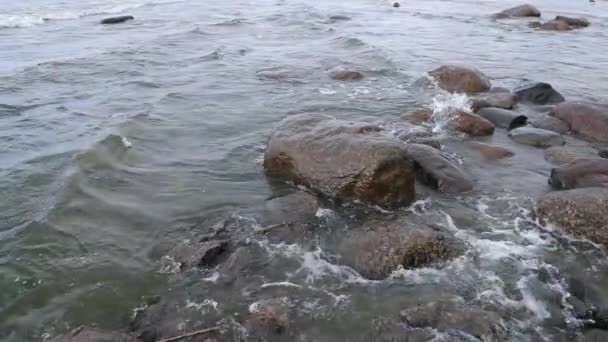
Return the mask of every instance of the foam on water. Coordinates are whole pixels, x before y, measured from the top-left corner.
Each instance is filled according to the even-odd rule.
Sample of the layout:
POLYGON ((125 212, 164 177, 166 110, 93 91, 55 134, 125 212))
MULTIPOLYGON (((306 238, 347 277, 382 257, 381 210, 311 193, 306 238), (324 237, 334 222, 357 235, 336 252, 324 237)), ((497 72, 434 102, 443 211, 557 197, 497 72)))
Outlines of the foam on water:
POLYGON ((469 97, 465 94, 454 93, 454 94, 442 91, 434 97, 433 96, 431 109, 433 110, 433 116, 432 116, 434 124, 433 128, 433 132, 441 132, 445 130, 447 125, 453 118, 452 114, 454 110, 462 110, 469 111, 471 110, 469 97))

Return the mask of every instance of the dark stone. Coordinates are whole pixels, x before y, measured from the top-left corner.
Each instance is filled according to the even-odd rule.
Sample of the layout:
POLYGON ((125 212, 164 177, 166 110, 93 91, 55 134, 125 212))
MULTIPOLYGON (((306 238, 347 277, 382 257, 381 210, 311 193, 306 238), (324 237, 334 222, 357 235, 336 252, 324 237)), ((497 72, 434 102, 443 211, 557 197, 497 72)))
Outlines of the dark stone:
POLYGON ((408 158, 402 142, 397 138, 383 133, 380 127, 364 123, 357 123, 339 120, 327 115, 317 114, 302 114, 291 116, 283 120, 270 137, 264 160, 264 167, 268 176, 295 182, 327 197, 342 201, 358 200, 387 207, 396 207, 411 204, 415 199, 415 172, 414 163, 408 158))
POLYGON ((425 184, 437 189, 442 192, 447 193, 460 193, 469 191, 473 189, 473 184, 459 167, 451 162, 442 155, 440 151, 430 146, 419 144, 406 144, 406 152, 411 159, 415 161, 416 165, 418 178, 425 184))
POLYGON ((541 129, 529 127, 520 127, 510 131, 508 135, 513 140, 519 143, 532 146, 538 147, 542 147, 561 146, 565 144, 563 137, 557 133, 541 129))
POLYGON ((216 241, 194 242, 189 241, 189 242, 182 243, 176 246, 169 254, 175 261, 181 263, 180 267, 182 270, 193 267, 211 267, 215 265, 218 258, 221 255, 227 250, 228 245, 228 241, 216 241))
POLYGON ((589 140, 601 142, 608 142, 608 108, 604 106, 600 106, 581 102, 565 102, 558 105, 552 110, 550 114, 557 118, 562 120, 567 123, 572 131, 589 140))
POLYGON ((556 146, 547 148, 544 152, 544 156, 547 161, 558 164, 565 164, 581 158, 592 158, 597 156, 597 151, 589 147, 556 146))
POLYGON ((552 168, 549 180, 549 184, 558 189, 569 189, 593 187, 608 187, 608 159, 598 158, 583 158, 578 159, 556 168, 552 168))
POLYGON ((475 69, 454 65, 444 65, 430 72, 429 75, 434 79, 435 79, 439 87, 449 92, 464 93, 477 93, 486 91, 490 89, 491 84, 487 76, 475 69))
POLYGON ((542 117, 533 119, 528 121, 533 127, 547 130, 552 131, 559 134, 564 134, 568 132, 569 128, 568 124, 561 120, 554 117, 548 116, 544 116, 542 117))
POLYGON ((487 119, 495 125, 495 126, 511 130, 526 125, 528 118, 525 116, 513 111, 500 108, 489 107, 481 109, 478 113, 481 116, 487 119))
POLYGON ((558 21, 562 21, 566 23, 570 26, 576 28, 589 27, 590 23, 587 19, 583 18, 575 18, 564 16, 559 16, 559 15, 553 20, 558 21))
POLYGON ((601 149, 598 153, 598 155, 602 158, 608 158, 608 149, 601 149))
POLYGON ((339 21, 349 21, 353 19, 347 16, 341 15, 334 15, 329 17, 330 20, 339 21))
POLYGON ((604 188, 586 188, 552 192, 545 195, 538 200, 536 207, 536 213, 542 224, 551 223, 556 225, 564 231, 579 238, 585 238, 608 247, 608 222, 605 217, 608 217, 608 189, 604 188))
POLYGON ((552 31, 568 31, 573 29, 573 27, 569 25, 568 24, 567 22, 559 20, 551 20, 544 23, 537 22, 533 22, 529 24, 529 27, 532 28, 543 30, 552 31))
POLYGON ((453 300, 443 300, 419 305, 415 307, 402 310, 400 314, 404 322, 411 327, 422 328, 430 327, 442 332, 454 330, 459 330, 465 333, 473 336, 481 341, 501 341, 505 340, 508 332, 506 327, 501 318, 497 313, 468 305, 459 301, 453 300))
POLYGON ((515 154, 510 150, 506 148, 494 145, 478 142, 471 142, 467 145, 473 149, 477 150, 485 160, 496 160, 511 157, 515 154))
POLYGON ((523 102, 531 103, 539 105, 543 105, 559 103, 565 101, 565 98, 558 92, 548 83, 531 83, 533 84, 524 85, 519 87, 514 90, 514 92, 517 97, 518 101, 523 102))
POLYGON ((541 15, 540 11, 532 5, 528 4, 522 5, 507 9, 494 15, 493 14, 493 18, 500 19, 506 18, 527 17, 540 17, 541 15))
POLYGON ((462 243, 454 238, 450 233, 439 227, 433 227, 420 223, 409 221, 407 217, 391 218, 383 217, 379 219, 373 218, 349 229, 339 244, 338 249, 341 263, 351 267, 368 279, 384 279, 401 265, 406 269, 427 266, 450 259, 462 253, 464 248, 462 243))
POLYGON ((121 23, 125 22, 129 20, 133 20, 135 18, 132 16, 126 15, 128 16, 122 16, 107 18, 102 20, 101 23, 102 24, 114 24, 121 23))
POLYGON ((268 214, 265 220, 268 220, 272 224, 305 223, 315 220, 316 216, 315 216, 319 208, 319 201, 315 196, 303 191, 298 191, 298 192, 285 196, 272 199, 266 202, 266 207, 268 214))
POLYGON ((398 2, 394 2, 392 6, 395 8, 399 8, 400 7, 400 3, 398 2))
POLYGON ((131 335, 117 332, 108 332, 89 327, 79 327, 64 335, 55 338, 50 341, 53 342, 136 342, 135 337, 131 335))

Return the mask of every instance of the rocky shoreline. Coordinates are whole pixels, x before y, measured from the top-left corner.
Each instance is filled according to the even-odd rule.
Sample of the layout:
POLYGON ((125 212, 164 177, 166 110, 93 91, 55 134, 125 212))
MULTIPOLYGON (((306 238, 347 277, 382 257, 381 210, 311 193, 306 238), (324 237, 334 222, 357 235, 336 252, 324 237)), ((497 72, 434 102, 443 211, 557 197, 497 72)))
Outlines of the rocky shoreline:
MULTIPOLYGON (((553 189, 539 197, 529 219, 538 221, 539 226, 556 225, 560 233, 608 247, 608 160, 605 152, 608 145, 608 105, 568 100, 547 82, 526 83, 512 90, 492 86, 492 79, 478 69, 460 65, 444 65, 433 70, 413 84, 422 89, 468 95, 469 101, 467 108, 450 107, 439 111, 428 108, 408 108, 388 126, 385 122, 355 122, 325 113, 304 113, 290 115, 277 124, 270 136, 265 150, 263 168, 277 195, 254 209, 261 224, 253 229, 240 218, 223 218, 196 227, 188 240, 168 249, 166 266, 171 268, 171 285, 160 297, 149 300, 141 310, 136 311, 130 327, 123 332, 105 332, 91 328, 80 328, 60 337, 55 341, 306 341, 308 329, 314 329, 315 320, 298 316, 281 298, 289 294, 289 289, 271 294, 257 293, 255 305, 243 302, 248 310, 229 317, 213 310, 214 302, 187 304, 198 310, 209 306, 204 319, 180 309, 179 303, 187 302, 193 293, 186 293, 184 284, 212 281, 222 288, 249 288, 246 283, 254 282, 261 266, 272 268, 273 260, 260 257, 265 243, 306 245, 323 239, 335 256, 333 264, 345 266, 352 274, 371 282, 386 280, 398 269, 442 268, 446 262, 459 258, 470 250, 469 242, 459 232, 441 224, 444 214, 438 210, 428 210, 421 215, 415 214, 421 191, 450 197, 467 196, 481 186, 460 163, 454 160, 450 142, 456 140, 481 158, 481 163, 497 163, 515 156, 521 146, 541 150, 546 160, 554 164, 546 183, 553 189), (506 132, 512 146, 501 146, 483 141, 497 132, 506 132), (321 223, 323 208, 331 208, 338 217, 329 225, 321 223), (201 272, 208 276, 201 280, 201 272)), ((390 317, 379 318, 363 328, 361 339, 369 341, 426 341, 441 331, 451 341, 503 341, 511 337, 505 313, 498 307, 490 307, 449 294, 427 297, 422 293, 390 317)), ((604 307, 593 302, 586 293, 577 294, 572 284, 570 303, 585 331, 599 338, 608 336, 604 307)), ((567 30, 589 26, 587 21, 558 16, 554 21, 532 26, 547 30, 567 30)), ((338 82, 356 82, 366 77, 359 71, 339 66, 328 71, 328 78, 338 82)), ((540 11, 529 4, 498 13, 493 18, 540 17, 540 11)), ((332 16, 330 20, 351 20, 342 16, 332 16)))

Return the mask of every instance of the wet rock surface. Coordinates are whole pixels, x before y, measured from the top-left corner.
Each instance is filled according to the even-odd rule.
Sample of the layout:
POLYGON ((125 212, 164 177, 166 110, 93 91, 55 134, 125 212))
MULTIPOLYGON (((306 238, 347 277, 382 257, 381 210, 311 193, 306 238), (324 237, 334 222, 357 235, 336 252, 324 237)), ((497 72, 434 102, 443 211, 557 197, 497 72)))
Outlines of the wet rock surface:
POLYGON ((477 93, 486 91, 490 89, 491 85, 490 81, 486 75, 475 69, 456 65, 445 65, 429 72, 429 76, 434 79, 439 87, 449 92, 468 93, 477 93))
POLYGON ((516 88, 513 91, 517 98, 521 102, 530 103, 538 105, 543 105, 560 103, 565 101, 565 98, 558 92, 548 83, 538 82, 540 83, 532 83, 523 85, 516 88))
POLYGON ((430 146, 419 144, 407 144, 406 149, 407 154, 416 164, 418 178, 425 184, 437 189, 442 192, 447 193, 459 193, 469 191, 473 189, 473 184, 459 167, 442 155, 440 151, 430 146))
POLYGON ((554 117, 547 116, 543 116, 538 118, 534 118, 528 121, 531 126, 542 129, 551 131, 560 134, 564 134, 568 132, 569 128, 568 124, 561 120, 554 117))
POLYGON ((558 105, 551 111, 551 115, 566 122, 572 131, 578 134, 582 137, 593 141, 608 142, 608 117, 608 110, 605 106, 601 106, 582 102, 566 102, 558 105))
POLYGON ((526 126, 528 117, 517 112, 500 108, 489 107, 479 110, 478 114, 493 123, 497 127, 505 128, 511 130, 522 126, 526 126))
POLYGON ((429 109, 418 109, 412 111, 406 112, 401 114, 401 119, 405 120, 409 122, 420 124, 421 123, 427 122, 431 120, 433 115, 433 111, 429 109))
POLYGON ((430 327, 442 332, 451 331, 451 330, 460 331, 482 341, 499 341, 504 339, 506 335, 506 329, 499 315, 494 312, 488 311, 465 304, 457 300, 443 300, 424 304, 408 309, 402 310, 400 314, 403 321, 409 325, 418 328, 430 327))
POLYGON ((559 146, 554 146, 546 149, 544 152, 545 159, 550 162, 558 164, 565 164, 573 161, 577 159, 586 158, 593 158, 599 156, 596 150, 592 148, 588 147, 559 146))
POLYGON ((537 203, 537 215, 542 222, 555 224, 565 232, 579 238, 585 238, 608 247, 608 224, 605 219, 608 214, 608 189, 604 188, 585 188, 563 191, 558 191, 549 193, 541 197, 537 203))
POLYGON ((492 88, 489 93, 477 97, 472 99, 472 107, 475 112, 483 108, 490 107, 495 107, 505 109, 513 109, 517 101, 517 97, 505 89, 507 91, 503 91, 499 87, 498 89, 492 88))
POLYGON ((364 74, 359 71, 348 68, 343 66, 339 66, 334 68, 329 71, 329 75, 332 79, 342 81, 354 81, 359 80, 364 78, 364 74))
POLYGON ((473 137, 492 135, 494 132, 495 126, 488 120, 478 115, 463 110, 455 109, 449 110, 449 117, 446 125, 451 129, 461 132, 473 137))
POLYGON ((135 19, 134 18, 133 16, 126 15, 124 16, 120 16, 107 18, 102 20, 101 23, 102 24, 116 24, 125 22, 131 20, 135 19))
POLYGON ((577 159, 559 167, 552 169, 549 182, 555 189, 570 189, 590 187, 608 187, 608 159, 598 158, 586 158, 582 159, 577 159))
POLYGON ((228 248, 228 241, 221 241, 213 240, 211 241, 190 241, 182 243, 176 246, 169 254, 175 261, 181 263, 180 268, 185 269, 193 267, 209 267, 213 266, 217 263, 218 259, 228 248))
POLYGON ((351 228, 346 233, 338 248, 341 263, 351 267, 368 279, 384 279, 401 266, 406 269, 432 265, 447 260, 460 254, 463 250, 463 245, 444 229, 429 226, 422 223, 413 222, 404 217, 391 219, 371 219, 360 225, 351 228))
POLYGON ((496 19, 510 18, 533 17, 540 17, 541 15, 540 11, 532 5, 528 4, 523 4, 525 5, 520 5, 515 7, 504 10, 492 16, 496 19))
POLYGON ((546 130, 536 128, 528 127, 519 127, 509 132, 509 137, 516 142, 522 144, 538 147, 542 147, 561 146, 565 144, 565 142, 562 136, 554 132, 546 130))
POLYGON ((51 339, 50 342, 136 342, 136 337, 125 333, 105 331, 90 327, 79 327, 64 335, 51 339))
POLYGON ((415 172, 413 162, 409 160, 403 149, 402 143, 396 138, 384 135, 381 128, 373 125, 341 121, 327 115, 311 114, 302 114, 289 117, 281 122, 270 138, 263 165, 268 176, 287 179, 303 185, 318 193, 337 200, 346 201, 358 199, 367 202, 390 207, 407 205, 415 199, 415 172))

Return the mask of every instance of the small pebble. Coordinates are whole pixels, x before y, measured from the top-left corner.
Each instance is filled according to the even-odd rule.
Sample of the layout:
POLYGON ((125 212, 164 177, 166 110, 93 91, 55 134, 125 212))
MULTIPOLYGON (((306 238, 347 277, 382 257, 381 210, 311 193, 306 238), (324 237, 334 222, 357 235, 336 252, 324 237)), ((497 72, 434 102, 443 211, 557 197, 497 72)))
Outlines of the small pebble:
POLYGON ((400 3, 398 2, 394 2, 392 6, 395 8, 396 8, 400 7, 400 3))

